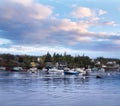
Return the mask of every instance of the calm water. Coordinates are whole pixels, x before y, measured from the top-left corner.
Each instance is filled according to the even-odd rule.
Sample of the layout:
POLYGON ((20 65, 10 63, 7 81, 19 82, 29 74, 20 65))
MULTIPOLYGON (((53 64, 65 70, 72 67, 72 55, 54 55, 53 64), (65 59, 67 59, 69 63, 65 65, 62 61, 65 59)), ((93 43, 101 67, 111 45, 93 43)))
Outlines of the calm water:
POLYGON ((109 76, 105 75, 104 78, 100 79, 96 79, 94 75, 92 75, 88 77, 84 80, 80 76, 70 75, 72 76, 57 74, 52 74, 40 73, 34 74, 19 72, 0 72, 0 106, 120 106, 120 74, 119 72, 115 72, 113 73, 109 76))

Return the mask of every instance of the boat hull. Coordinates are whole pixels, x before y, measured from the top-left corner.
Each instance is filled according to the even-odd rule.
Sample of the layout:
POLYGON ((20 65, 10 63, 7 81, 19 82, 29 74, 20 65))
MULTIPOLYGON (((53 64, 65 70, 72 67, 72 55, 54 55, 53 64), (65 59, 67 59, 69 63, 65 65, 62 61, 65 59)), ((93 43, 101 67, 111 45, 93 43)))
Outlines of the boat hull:
POLYGON ((78 72, 73 72, 65 71, 64 74, 67 75, 78 75, 80 73, 78 72))

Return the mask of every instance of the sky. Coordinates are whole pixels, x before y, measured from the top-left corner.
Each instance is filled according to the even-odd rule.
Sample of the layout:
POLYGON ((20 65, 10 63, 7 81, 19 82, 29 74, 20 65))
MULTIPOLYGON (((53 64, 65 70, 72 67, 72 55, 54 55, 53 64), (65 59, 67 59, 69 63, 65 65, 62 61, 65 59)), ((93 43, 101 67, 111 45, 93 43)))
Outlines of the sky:
POLYGON ((115 58, 120 58, 120 18, 119 20, 120 14, 120 1, 118 0, 62 0, 0 0, 0 53, 7 53, 23 55, 23 54, 32 55, 36 55, 40 56, 47 53, 48 51, 52 54, 55 52, 60 54, 64 54, 65 52, 74 56, 77 55, 83 55, 83 54, 92 58, 100 57, 115 58))

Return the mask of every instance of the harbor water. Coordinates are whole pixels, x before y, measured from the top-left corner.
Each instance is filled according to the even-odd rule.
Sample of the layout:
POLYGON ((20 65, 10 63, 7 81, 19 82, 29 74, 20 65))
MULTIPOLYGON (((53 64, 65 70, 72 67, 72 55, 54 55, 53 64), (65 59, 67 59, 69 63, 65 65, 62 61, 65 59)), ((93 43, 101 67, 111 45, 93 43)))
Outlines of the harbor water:
POLYGON ((53 73, 49 74, 44 72, 35 73, 19 72, 7 72, 0 71, 0 106, 120 106, 120 73, 118 72, 113 72, 109 74, 105 73, 104 77, 97 80, 95 75, 90 75, 83 79, 81 75, 66 75, 58 73, 53 73))

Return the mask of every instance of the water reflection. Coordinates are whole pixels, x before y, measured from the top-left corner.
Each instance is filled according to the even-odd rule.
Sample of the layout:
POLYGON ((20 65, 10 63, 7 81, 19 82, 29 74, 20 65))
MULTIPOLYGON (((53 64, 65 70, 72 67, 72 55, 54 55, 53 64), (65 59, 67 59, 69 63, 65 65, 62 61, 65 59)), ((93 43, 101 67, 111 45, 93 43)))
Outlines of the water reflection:
POLYGON ((74 76, 76 75, 68 75, 58 74, 52 73, 54 74, 49 74, 42 72, 37 73, 17 72, 4 72, 0 71, 0 97, 2 97, 0 100, 0 104, 2 104, 1 106, 51 106, 69 106, 74 106, 72 105, 79 106, 104 106, 104 104, 106 104, 110 106, 115 106, 120 105, 119 101, 120 95, 120 73, 118 72, 111 73, 109 77, 105 72, 105 77, 101 79, 96 79, 95 75, 87 76, 84 78, 80 75, 74 76))

